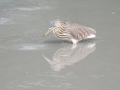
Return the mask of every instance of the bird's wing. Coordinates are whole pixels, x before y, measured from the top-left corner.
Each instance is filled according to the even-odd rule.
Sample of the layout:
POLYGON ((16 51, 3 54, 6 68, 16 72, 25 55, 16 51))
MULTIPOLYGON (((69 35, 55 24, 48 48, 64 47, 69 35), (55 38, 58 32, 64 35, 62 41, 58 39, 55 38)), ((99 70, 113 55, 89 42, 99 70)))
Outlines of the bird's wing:
POLYGON ((69 32, 73 37, 74 38, 78 40, 80 39, 84 39, 90 36, 91 35, 95 35, 96 33, 96 31, 94 29, 84 26, 77 24, 67 24, 66 27, 67 32, 69 32))

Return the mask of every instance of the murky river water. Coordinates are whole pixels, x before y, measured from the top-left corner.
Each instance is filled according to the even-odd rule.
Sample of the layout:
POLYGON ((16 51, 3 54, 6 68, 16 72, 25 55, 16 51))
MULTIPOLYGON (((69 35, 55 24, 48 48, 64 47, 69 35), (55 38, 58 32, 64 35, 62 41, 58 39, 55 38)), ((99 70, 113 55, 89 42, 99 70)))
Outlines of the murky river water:
POLYGON ((118 0, 0 0, 0 90, 120 90, 120 48, 119 50, 120 42, 120 1, 118 0), (50 22, 55 19, 60 19, 64 21, 75 22, 87 26, 94 28, 97 32, 97 38, 93 40, 87 40, 79 42, 79 43, 75 49, 69 42, 62 41, 57 39, 51 34, 47 37, 42 40, 41 38, 44 32, 48 30, 50 22))

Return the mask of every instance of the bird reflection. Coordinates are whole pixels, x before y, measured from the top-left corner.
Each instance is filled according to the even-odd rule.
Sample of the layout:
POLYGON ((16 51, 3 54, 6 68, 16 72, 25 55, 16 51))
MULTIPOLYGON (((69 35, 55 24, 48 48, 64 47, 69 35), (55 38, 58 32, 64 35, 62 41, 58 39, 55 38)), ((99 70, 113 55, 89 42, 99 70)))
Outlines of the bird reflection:
POLYGON ((53 60, 51 60, 44 55, 41 56, 43 56, 46 61, 47 59, 47 61, 50 65, 53 70, 55 71, 59 71, 67 65, 72 65, 77 62, 78 62, 86 57, 96 49, 95 43, 91 43, 85 42, 87 43, 81 43, 78 45, 77 46, 71 45, 66 46, 57 50, 53 56, 53 60))

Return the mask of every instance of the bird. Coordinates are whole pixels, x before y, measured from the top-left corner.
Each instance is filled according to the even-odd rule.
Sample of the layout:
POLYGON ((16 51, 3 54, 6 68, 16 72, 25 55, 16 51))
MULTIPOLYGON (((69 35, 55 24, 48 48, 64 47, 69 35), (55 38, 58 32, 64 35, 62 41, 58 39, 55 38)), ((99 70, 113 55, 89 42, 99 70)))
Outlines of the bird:
POLYGON ((72 44, 76 45, 79 41, 90 38, 95 38, 96 36, 96 31, 92 28, 84 26, 79 24, 67 22, 62 21, 58 19, 54 20, 51 22, 51 25, 47 32, 45 33, 43 37, 47 36, 52 30, 53 33, 58 39, 65 40, 72 42, 72 44))

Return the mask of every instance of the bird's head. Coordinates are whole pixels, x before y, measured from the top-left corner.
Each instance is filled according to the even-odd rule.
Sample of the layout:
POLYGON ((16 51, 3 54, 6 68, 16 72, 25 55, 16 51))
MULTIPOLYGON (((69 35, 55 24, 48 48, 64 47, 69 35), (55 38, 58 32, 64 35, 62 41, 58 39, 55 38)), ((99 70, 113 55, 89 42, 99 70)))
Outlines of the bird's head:
POLYGON ((58 19, 51 21, 51 23, 50 27, 46 33, 45 34, 46 37, 51 31, 55 30, 55 28, 61 27, 61 23, 63 22, 58 19))
POLYGON ((51 27, 49 28, 54 27, 60 27, 61 26, 61 22, 63 22, 58 19, 54 20, 51 22, 51 27))

